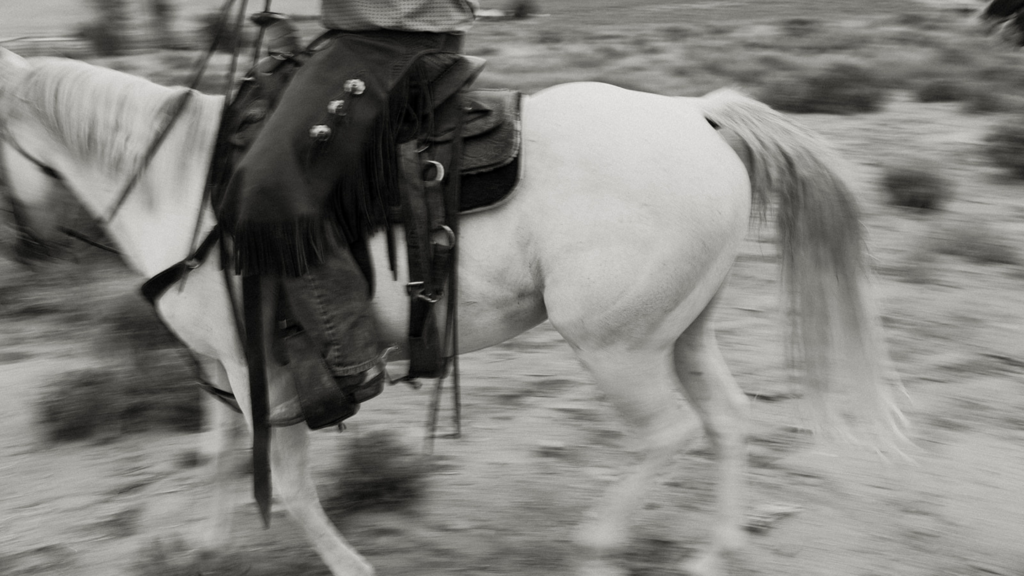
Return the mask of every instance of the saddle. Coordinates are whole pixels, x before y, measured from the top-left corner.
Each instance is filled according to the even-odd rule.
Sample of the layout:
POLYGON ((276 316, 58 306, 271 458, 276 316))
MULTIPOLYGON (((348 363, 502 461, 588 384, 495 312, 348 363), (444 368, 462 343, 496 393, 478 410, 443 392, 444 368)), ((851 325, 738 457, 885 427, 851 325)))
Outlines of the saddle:
MULTIPOLYGON (((452 346, 447 335, 441 338, 431 310, 448 285, 450 294, 454 293, 453 258, 459 212, 483 210, 500 202, 512 192, 519 178, 520 122, 520 92, 508 90, 467 90, 485 65, 483 60, 461 54, 425 54, 418 63, 415 88, 421 101, 430 104, 397 129, 399 194, 386 200, 390 269, 396 270, 395 227, 404 228, 410 275, 408 290, 411 300, 409 346, 411 359, 408 379, 443 376, 447 367, 446 348, 452 346)), ((262 60, 245 78, 223 118, 209 181, 215 203, 219 189, 223 191, 235 166, 261 129, 293 75, 315 47, 316 42, 303 53, 280 52, 262 60)))
MULTIPOLYGON (((462 141, 459 212, 467 212, 481 210, 496 205, 512 192, 519 178, 520 122, 520 92, 506 89, 468 89, 485 64, 482 59, 459 54, 430 86, 431 100, 438 103, 434 108, 436 125, 441 127, 436 134, 425 138, 423 143, 433 148, 452 144, 455 139, 456 114, 461 114, 461 136, 462 141)), ((302 65, 305 58, 300 54, 265 58, 245 77, 236 97, 226 110, 214 155, 210 179, 214 192, 213 201, 217 202, 217 192, 225 186, 238 160, 255 138, 297 68, 302 65)), ((411 129, 405 128, 400 138, 408 141, 416 138, 411 129)), ((390 218, 392 223, 401 224, 401 217, 395 211, 390 218)))
MULTIPOLYGON (((512 192, 519 177, 519 153, 521 146, 520 104, 521 92, 504 89, 479 89, 459 92, 454 96, 460 100, 460 106, 451 106, 448 112, 461 111, 461 152, 458 169, 460 194, 458 201, 458 213, 473 212, 493 207, 502 202, 512 192)), ((453 118, 439 118, 442 125, 450 126, 449 130, 435 137, 426 138, 423 142, 430 150, 453 145, 455 138, 454 127, 459 121, 453 118)), ((394 210, 390 216, 393 224, 403 224, 400 213, 394 210)))

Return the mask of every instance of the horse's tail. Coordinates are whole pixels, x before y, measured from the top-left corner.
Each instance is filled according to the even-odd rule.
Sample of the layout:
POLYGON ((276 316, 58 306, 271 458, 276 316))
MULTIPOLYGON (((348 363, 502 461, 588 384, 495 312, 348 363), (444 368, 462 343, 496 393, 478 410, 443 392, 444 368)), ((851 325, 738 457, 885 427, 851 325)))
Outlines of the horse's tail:
POLYGON ((870 269, 858 211, 852 193, 841 177, 830 167, 828 147, 804 127, 767 106, 732 90, 718 90, 694 101, 708 120, 730 131, 745 143, 755 209, 764 218, 771 197, 776 197, 777 245, 781 260, 783 284, 787 302, 792 362, 803 364, 803 380, 813 398, 817 416, 842 430, 849 430, 843 417, 852 416, 871 423, 884 441, 902 439, 903 417, 893 400, 888 357, 882 337, 881 324, 870 289, 870 269))

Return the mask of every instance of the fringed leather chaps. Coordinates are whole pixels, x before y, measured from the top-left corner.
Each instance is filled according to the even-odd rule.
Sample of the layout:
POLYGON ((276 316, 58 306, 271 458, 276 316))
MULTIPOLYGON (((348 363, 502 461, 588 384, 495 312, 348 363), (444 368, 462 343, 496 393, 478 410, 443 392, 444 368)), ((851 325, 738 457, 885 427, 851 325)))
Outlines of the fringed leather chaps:
POLYGON ((253 143, 239 163, 216 207, 222 229, 234 239, 236 273, 247 274, 277 274, 298 277, 324 259, 330 235, 337 232, 350 245, 386 225, 388 200, 397 197, 396 138, 408 112, 414 116, 420 111, 410 110, 406 77, 411 66, 426 54, 459 51, 463 37, 457 35, 382 31, 363 33, 334 32, 298 70, 253 143))

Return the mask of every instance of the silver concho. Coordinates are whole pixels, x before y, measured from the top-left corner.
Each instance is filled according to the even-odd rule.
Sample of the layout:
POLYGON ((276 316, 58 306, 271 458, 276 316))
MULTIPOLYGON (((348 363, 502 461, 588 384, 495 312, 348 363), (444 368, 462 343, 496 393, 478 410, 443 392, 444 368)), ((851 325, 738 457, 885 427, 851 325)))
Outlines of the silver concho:
POLYGON ((330 127, 322 124, 312 126, 309 132, 309 136, 316 141, 323 142, 329 140, 332 134, 332 131, 330 127))
POLYGON ((345 82, 344 87, 345 92, 355 95, 360 95, 364 92, 366 87, 364 82, 359 79, 350 79, 345 82))

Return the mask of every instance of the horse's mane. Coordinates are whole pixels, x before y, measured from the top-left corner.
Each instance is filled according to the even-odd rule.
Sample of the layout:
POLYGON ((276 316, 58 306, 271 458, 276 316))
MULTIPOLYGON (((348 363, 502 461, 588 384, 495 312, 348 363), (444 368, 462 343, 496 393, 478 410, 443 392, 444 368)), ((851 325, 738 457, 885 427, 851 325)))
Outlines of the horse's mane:
POLYGON ((181 90, 159 85, 139 77, 73 60, 57 58, 32 59, 33 66, 20 85, 15 88, 15 96, 33 110, 38 121, 57 138, 67 144, 69 151, 79 159, 94 163, 116 173, 134 169, 165 120, 164 109, 170 99, 181 90))

